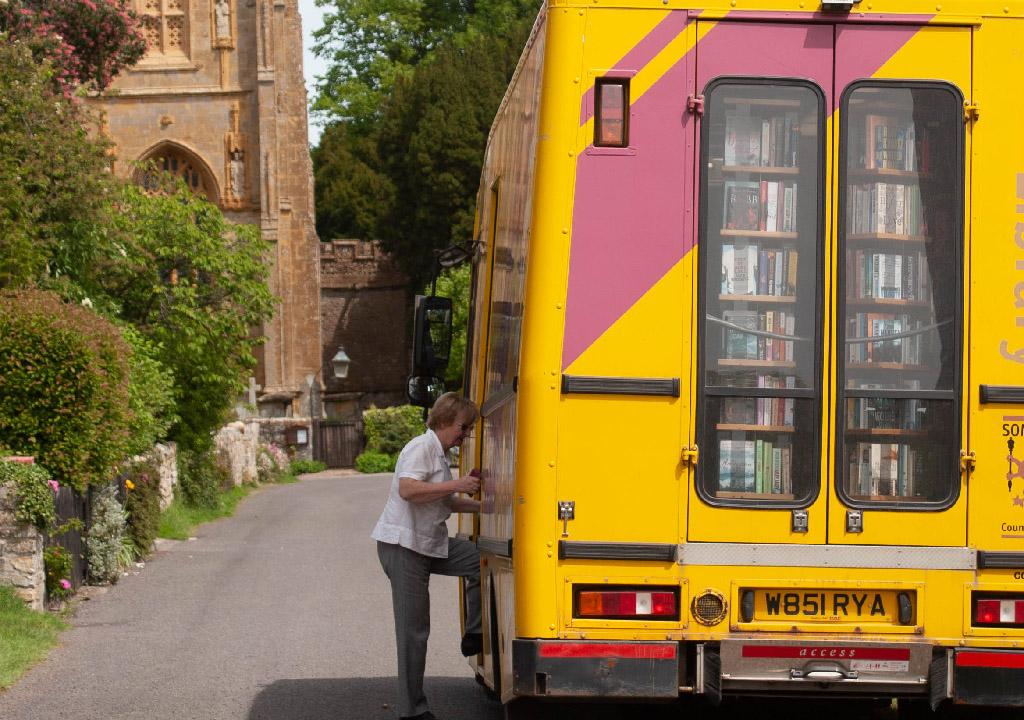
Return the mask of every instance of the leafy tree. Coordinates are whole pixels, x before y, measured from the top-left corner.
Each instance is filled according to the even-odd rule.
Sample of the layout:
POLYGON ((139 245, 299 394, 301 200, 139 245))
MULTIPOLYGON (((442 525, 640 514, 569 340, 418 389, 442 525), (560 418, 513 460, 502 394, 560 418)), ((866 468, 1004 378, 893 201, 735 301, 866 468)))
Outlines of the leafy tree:
POLYGON ((405 76, 443 42, 461 34, 503 36, 521 19, 535 14, 539 4, 536 0, 317 0, 318 5, 335 9, 325 15, 323 28, 315 32, 314 52, 331 63, 326 74, 319 84, 314 108, 329 118, 354 122, 358 125, 370 123, 379 116, 379 109, 400 77, 405 76))
POLYGON ((130 455, 144 454, 156 443, 166 438, 169 430, 177 420, 175 403, 173 374, 160 361, 160 348, 130 325, 126 325, 121 328, 123 336, 133 350, 129 360, 130 380, 128 389, 129 405, 133 415, 132 434, 129 450, 130 455))
POLYGON ((191 193, 178 182, 161 194, 150 196, 134 185, 123 185, 116 200, 117 212, 111 215, 109 232, 118 251, 101 260, 81 282, 116 300, 120 317, 134 326, 156 346, 159 363, 172 372, 178 419, 170 432, 173 438, 192 448, 208 447, 212 431, 219 427, 243 387, 243 380, 255 365, 254 348, 263 341, 251 331, 273 315, 273 298, 266 284, 268 243, 262 240, 255 226, 229 225, 217 207, 191 193))
POLYGON ((147 48, 140 21, 130 6, 130 0, 4 0, 0 5, 0 31, 31 45, 37 60, 49 60, 54 70, 53 81, 65 95, 69 95, 81 84, 99 90, 105 89, 120 71, 141 59, 147 48))
POLYGON ((473 228, 476 195, 487 136, 496 111, 513 72, 530 25, 523 21, 506 39, 477 35, 446 43, 430 59, 420 64, 411 77, 397 82, 381 123, 379 144, 383 167, 395 190, 390 203, 383 207, 376 231, 385 249, 391 252, 416 285, 426 284, 434 269, 434 250, 470 241, 473 228))
POLYGON ((374 237, 381 209, 391 203, 393 190, 391 180, 380 171, 381 164, 377 151, 376 137, 360 133, 349 123, 336 122, 325 129, 319 145, 312 153, 314 169, 317 232, 325 240, 342 237, 374 237))
POLYGON ((468 328, 471 281, 471 267, 467 262, 457 267, 446 270, 438 277, 437 292, 440 296, 451 298, 453 307, 453 321, 452 344, 448 366, 445 372, 445 384, 448 389, 457 389, 462 387, 464 381, 466 345, 468 328))
POLYGON ((82 110, 56 94, 51 82, 52 72, 47 64, 38 65, 28 43, 0 36, 0 287, 19 284, 48 275, 57 275, 89 262, 97 238, 89 234, 103 223, 99 219, 108 201, 110 182, 104 145, 89 138, 82 110))

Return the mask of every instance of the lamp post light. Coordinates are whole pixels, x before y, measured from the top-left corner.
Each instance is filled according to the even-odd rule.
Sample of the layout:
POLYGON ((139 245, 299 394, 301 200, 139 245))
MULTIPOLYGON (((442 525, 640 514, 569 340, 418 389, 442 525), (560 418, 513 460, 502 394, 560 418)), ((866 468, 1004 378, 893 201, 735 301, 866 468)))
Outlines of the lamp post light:
POLYGON ((343 347, 339 345, 336 353, 331 360, 334 377, 337 379, 343 379, 347 377, 348 372, 351 362, 350 358, 345 351, 343 347))

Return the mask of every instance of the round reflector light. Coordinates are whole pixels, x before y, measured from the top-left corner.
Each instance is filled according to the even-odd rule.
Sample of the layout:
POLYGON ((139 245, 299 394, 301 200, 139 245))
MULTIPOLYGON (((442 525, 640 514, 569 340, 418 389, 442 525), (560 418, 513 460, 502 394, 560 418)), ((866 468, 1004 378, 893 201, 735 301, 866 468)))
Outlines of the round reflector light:
POLYGON ((711 626, 719 624, 726 617, 727 603, 724 596, 715 590, 708 589, 695 596, 691 604, 691 613, 698 622, 704 625, 711 626))

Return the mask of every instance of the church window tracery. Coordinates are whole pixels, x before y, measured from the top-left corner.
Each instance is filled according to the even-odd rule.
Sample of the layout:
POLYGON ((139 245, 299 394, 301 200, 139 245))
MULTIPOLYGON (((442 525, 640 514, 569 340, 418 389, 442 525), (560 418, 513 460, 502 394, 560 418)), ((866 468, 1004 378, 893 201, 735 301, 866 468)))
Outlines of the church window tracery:
POLYGON ((143 22, 145 36, 148 44, 148 58, 170 57, 183 57, 189 54, 188 19, 188 0, 137 0, 137 10, 143 22))
POLYGON ((136 175, 135 181, 149 194, 160 194, 167 191, 162 178, 164 172, 184 181, 189 190, 215 202, 216 192, 207 176, 207 172, 197 160, 184 150, 171 146, 165 146, 150 154, 145 164, 136 175))

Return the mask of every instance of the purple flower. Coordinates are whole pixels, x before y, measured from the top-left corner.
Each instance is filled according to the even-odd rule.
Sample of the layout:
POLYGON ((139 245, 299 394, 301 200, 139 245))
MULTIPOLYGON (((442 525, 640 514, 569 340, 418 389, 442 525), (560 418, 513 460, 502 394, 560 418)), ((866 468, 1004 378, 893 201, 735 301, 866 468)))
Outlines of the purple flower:
POLYGON ((60 485, 58 481, 52 479, 47 481, 47 483, 51 489, 55 494, 58 493, 60 485))
POLYGON ((61 579, 60 582, 62 589, 66 590, 70 590, 71 586, 70 582, 66 579, 61 579))

